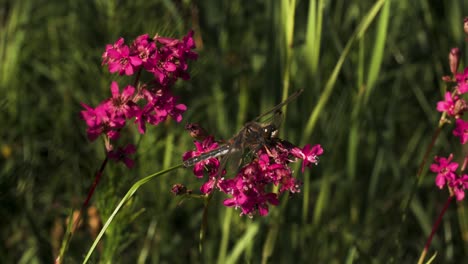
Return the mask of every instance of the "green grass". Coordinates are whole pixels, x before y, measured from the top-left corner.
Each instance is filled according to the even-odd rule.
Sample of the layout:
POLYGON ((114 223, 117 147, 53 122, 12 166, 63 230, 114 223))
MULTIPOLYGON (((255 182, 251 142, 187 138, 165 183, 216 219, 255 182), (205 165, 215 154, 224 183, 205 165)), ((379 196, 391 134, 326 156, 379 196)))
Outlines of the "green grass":
MULTIPOLYGON (((448 195, 434 185, 434 175, 426 169, 410 205, 406 220, 402 221, 402 213, 412 190, 419 164, 437 126, 439 116, 434 107, 445 91, 440 77, 449 74, 447 56, 451 47, 466 48, 462 24, 468 7, 463 1, 321 1, 171 1, 167 0, 153 1, 7 1, 0 4, 0 119, 1 123, 0 190, 1 258, 6 263, 51 263, 55 258, 71 211, 80 207, 104 157, 102 141, 90 142, 86 139, 85 124, 79 117, 80 101, 95 106, 109 95, 110 81, 129 82, 127 78, 109 74, 99 61, 105 46, 121 36, 128 40, 144 33, 181 37, 191 28, 196 30, 199 60, 190 64, 191 81, 177 83, 173 91, 188 108, 181 123, 169 122, 151 128, 142 136, 132 128, 124 139, 137 145, 136 166, 131 171, 119 164, 109 163, 90 204, 98 208, 103 225, 132 186, 147 176, 180 164, 182 154, 193 147, 192 140, 182 127, 187 122, 198 122, 218 138, 228 139, 244 124, 301 87, 306 91, 287 108, 281 137, 298 144, 322 144, 325 151, 318 166, 298 177, 304 181, 302 192, 282 199, 279 207, 270 207, 269 217, 238 217, 239 211, 222 206, 223 196, 217 193, 210 203, 203 252, 199 253, 199 238, 204 202, 198 199, 182 200, 169 192, 173 184, 181 182, 197 193, 202 183, 187 169, 178 169, 146 182, 122 206, 91 256, 90 263, 261 263, 388 263, 413 263, 417 260, 432 226, 448 195)), ((437 253, 434 263, 459 263, 468 253, 466 201, 449 207, 426 259, 437 253)), ((76 233, 65 253, 65 263, 82 263, 94 240, 85 222, 76 233)), ((463 152, 447 125, 430 156, 463 152)))

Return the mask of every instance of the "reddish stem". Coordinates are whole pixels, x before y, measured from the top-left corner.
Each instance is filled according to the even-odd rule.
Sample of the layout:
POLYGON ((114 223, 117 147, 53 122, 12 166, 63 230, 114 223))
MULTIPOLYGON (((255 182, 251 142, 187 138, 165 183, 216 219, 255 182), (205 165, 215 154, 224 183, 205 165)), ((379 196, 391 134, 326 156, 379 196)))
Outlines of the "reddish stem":
POLYGON ((100 180, 107 163, 108 159, 107 155, 106 157, 103 161, 98 172, 97 172, 92 185, 91 186, 88 192, 87 198, 85 200, 82 205, 77 218, 73 221, 73 216, 71 219, 73 222, 72 228, 71 228, 70 232, 67 237, 67 244, 69 243, 73 234, 79 223, 84 212, 84 211, 88 205, 100 180))
POLYGON ((430 246, 435 233, 436 233, 441 222, 442 218, 449 206, 454 197, 452 194, 447 200, 434 225, 433 226, 431 233, 428 238, 423 250, 421 254, 421 256, 418 263, 422 263, 427 252, 430 246))
POLYGON ((82 206, 82 210, 86 207, 88 206, 90 200, 93 195, 96 188, 100 180, 106 165, 108 160, 108 159, 107 155, 106 157, 102 163, 99 170, 96 174, 93 184, 89 190, 88 193, 87 197, 82 206))
MULTIPOLYGON (((430 154, 432 150, 444 124, 445 123, 441 121, 438 126, 432 137, 430 142, 425 152, 422 160, 420 164, 415 178, 411 188, 410 194, 402 213, 402 219, 396 237, 397 248, 401 249, 400 238, 402 234, 404 224, 406 221, 407 214, 412 200, 416 192, 420 182, 422 173, 425 167, 428 160, 430 154)), ((440 119, 443 120, 443 115, 440 119)))
POLYGON ((442 126, 439 126, 434 133, 431 139, 431 141, 426 150, 422 161, 419 166, 418 171, 411 190, 410 195, 406 204, 402 217, 402 224, 405 222, 407 213, 411 202, 419 184, 418 183, 422 174, 424 168, 431 152, 433 147, 435 144, 435 142, 440 134, 442 126))
POLYGON ((142 69, 140 68, 138 71, 136 77, 135 75, 134 86, 136 89, 137 87, 141 73, 142 69))
POLYGON ((460 170, 462 172, 465 170, 468 163, 468 156, 464 156, 466 157, 464 158, 462 166, 460 170))

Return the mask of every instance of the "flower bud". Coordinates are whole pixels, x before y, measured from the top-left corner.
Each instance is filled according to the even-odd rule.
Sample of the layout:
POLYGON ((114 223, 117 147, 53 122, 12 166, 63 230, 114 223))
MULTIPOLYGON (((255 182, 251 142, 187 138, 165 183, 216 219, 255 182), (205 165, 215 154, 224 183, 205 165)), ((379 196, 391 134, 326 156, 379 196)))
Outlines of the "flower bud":
POLYGON ((189 123, 185 125, 185 130, 189 131, 191 137, 198 140, 203 140, 209 135, 207 131, 197 123, 189 123))
POLYGON ((449 54, 449 62, 451 73, 455 75, 457 72, 457 71, 459 64, 460 52, 459 48, 452 48, 449 54))
POLYGON ((464 20, 464 31, 467 36, 468 34, 468 17, 465 17, 464 20))
POLYGON ((454 111, 455 117, 456 119, 460 118, 467 109, 468 108, 467 105, 466 101, 462 99, 460 99, 456 101, 454 107, 454 111))
POLYGON ((171 191, 174 195, 178 196, 176 195, 181 195, 189 193, 189 189, 188 191, 187 188, 182 184, 174 184, 171 189, 171 191))

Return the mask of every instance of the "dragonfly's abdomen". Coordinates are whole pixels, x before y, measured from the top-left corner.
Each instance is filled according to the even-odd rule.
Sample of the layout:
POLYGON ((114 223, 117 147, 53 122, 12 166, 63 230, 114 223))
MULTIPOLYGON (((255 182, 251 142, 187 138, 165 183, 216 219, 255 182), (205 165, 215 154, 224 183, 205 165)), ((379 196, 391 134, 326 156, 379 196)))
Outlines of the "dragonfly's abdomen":
POLYGON ((195 157, 190 158, 183 162, 184 167, 190 167, 201 161, 211 158, 216 158, 216 157, 224 155, 228 153, 231 147, 231 144, 221 145, 220 147, 195 157))

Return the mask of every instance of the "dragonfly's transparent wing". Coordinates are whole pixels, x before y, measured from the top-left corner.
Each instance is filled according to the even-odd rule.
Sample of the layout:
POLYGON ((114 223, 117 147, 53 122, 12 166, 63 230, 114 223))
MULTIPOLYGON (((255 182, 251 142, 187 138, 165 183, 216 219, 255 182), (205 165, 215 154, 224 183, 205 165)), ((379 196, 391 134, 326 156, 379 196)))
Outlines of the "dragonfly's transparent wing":
MULTIPOLYGON (((245 151, 244 147, 249 144, 242 143, 243 135, 246 131, 245 126, 241 131, 230 140, 230 143, 223 145, 216 149, 187 160, 183 163, 185 167, 190 167, 201 161, 211 158, 222 156, 219 175, 222 174, 228 160, 230 160, 230 164, 239 168, 242 164, 242 159, 245 151)), ((294 93, 282 102, 248 123, 255 123, 257 127, 260 126, 262 131, 258 132, 266 138, 276 137, 277 131, 283 119, 283 115, 281 111, 281 107, 289 103, 300 95, 303 92, 303 88, 294 93), (258 125, 257 121, 274 112, 274 114, 271 118, 271 121, 264 125, 258 125)), ((253 147, 250 151, 255 151, 253 147)))
POLYGON ((289 97, 279 104, 270 109, 266 112, 259 116, 253 120, 254 122, 259 120, 265 116, 271 113, 277 111, 275 110, 280 110, 283 106, 289 103, 300 95, 303 91, 303 89, 300 89, 298 90, 289 96, 289 97))

